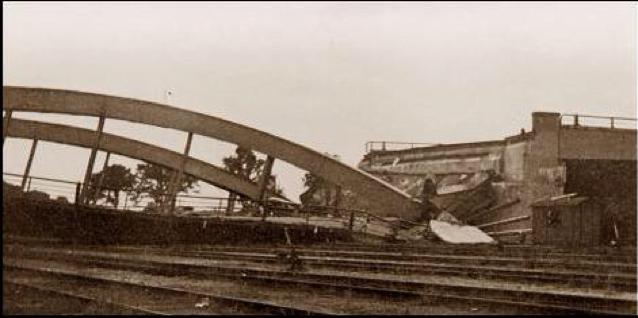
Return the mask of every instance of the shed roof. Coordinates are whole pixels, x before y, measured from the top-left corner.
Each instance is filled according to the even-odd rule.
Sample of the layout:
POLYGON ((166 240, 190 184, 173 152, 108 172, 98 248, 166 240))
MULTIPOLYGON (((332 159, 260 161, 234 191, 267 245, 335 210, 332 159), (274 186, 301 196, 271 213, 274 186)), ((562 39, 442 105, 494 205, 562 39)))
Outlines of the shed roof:
POLYGON ((581 196, 579 197, 573 197, 561 198, 556 200, 544 199, 536 201, 530 205, 533 207, 541 207, 564 206, 573 206, 578 205, 588 200, 588 197, 581 196))

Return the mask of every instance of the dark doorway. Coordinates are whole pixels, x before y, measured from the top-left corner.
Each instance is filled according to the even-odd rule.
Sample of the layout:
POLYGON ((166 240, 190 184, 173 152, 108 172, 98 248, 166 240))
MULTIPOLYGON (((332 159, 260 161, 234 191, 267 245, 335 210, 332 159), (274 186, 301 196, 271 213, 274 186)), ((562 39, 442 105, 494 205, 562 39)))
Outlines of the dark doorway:
POLYGON ((575 193, 588 197, 600 206, 601 219, 603 232, 601 234, 603 241, 607 243, 614 239, 616 234, 612 222, 615 218, 620 238, 620 243, 636 245, 636 192, 637 188, 636 167, 636 161, 606 160, 566 160, 566 181, 564 193, 575 193))

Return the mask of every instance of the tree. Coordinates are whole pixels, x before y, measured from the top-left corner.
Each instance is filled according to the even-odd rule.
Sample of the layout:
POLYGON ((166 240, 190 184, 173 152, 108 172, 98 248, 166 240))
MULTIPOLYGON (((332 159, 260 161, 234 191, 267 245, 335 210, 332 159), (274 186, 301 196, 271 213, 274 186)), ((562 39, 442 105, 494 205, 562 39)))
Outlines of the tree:
POLYGON ((22 189, 18 186, 8 183, 7 182, 3 180, 3 188, 2 186, 3 192, 3 198, 7 198, 20 196, 22 193, 22 189))
POLYGON ((25 198, 26 196, 27 200, 34 201, 39 201, 50 200, 50 195, 42 191, 36 190, 32 190, 25 193, 25 198))
MULTIPOLYGON (((317 175, 308 172, 303 176, 302 181, 304 186, 307 190, 300 195, 300 200, 303 206, 313 205, 326 206, 336 206, 338 201, 338 207, 342 209, 363 209, 363 202, 355 193, 348 189, 338 187, 337 185, 317 175)), ((339 155, 324 154, 338 160, 339 160, 339 155)))
POLYGON ((132 174, 130 169, 118 164, 108 166, 102 171, 91 175, 88 193, 89 193, 89 202, 96 204, 98 200, 105 199, 107 204, 110 204, 117 208, 119 201, 119 195, 121 191, 130 191, 133 187, 135 183, 135 176, 132 174))
POLYGON ((265 191, 267 195, 265 196, 269 197, 273 196, 283 198, 285 198, 284 189, 277 182, 277 176, 275 175, 270 175, 268 182, 266 185, 266 189, 265 191))
POLYGON ((242 147, 237 147, 234 156, 230 156, 223 158, 223 162, 226 169, 233 174, 238 176, 241 178, 255 182, 258 180, 261 175, 265 161, 265 160, 257 158, 253 151, 242 147))
MULTIPOLYGON (((228 156, 223 158, 223 163, 226 170, 242 179, 255 182, 259 177, 265 163, 264 159, 257 159, 256 155, 251 150, 238 146, 235 150, 235 155, 228 156)), ((235 201, 237 197, 236 193, 230 191, 226 213, 229 214, 234 210, 235 201)), ((246 198, 239 194, 241 202, 246 202, 246 198)), ((246 206, 246 203, 242 204, 246 206)))
POLYGON ((330 205, 332 197, 332 193, 335 187, 331 185, 328 181, 320 177, 309 172, 307 172, 302 179, 304 186, 307 190, 300 195, 300 200, 303 205, 330 205))
MULTIPOLYGON (((266 161, 258 158, 252 150, 238 146, 235 151, 235 155, 233 155, 223 158, 223 162, 226 169, 233 174, 245 180, 255 182, 259 182, 263 173, 263 169, 266 161)), ((276 184, 276 176, 271 175, 266 188, 266 192, 271 195, 283 196, 283 188, 282 188, 276 184)), ((233 210, 237 194, 231 192, 229 195, 229 203, 227 213, 229 213, 233 210)), ((252 205, 246 197, 240 194, 239 195, 240 199, 245 207, 251 207, 252 205)))
MULTIPOLYGON (((164 209, 172 203, 167 200, 169 193, 169 188, 174 177, 174 171, 151 163, 138 164, 135 176, 135 183, 132 189, 131 196, 131 200, 137 203, 142 199, 149 198, 153 201, 154 205, 160 210, 164 209)), ((197 186, 197 181, 194 177, 183 174, 181 181, 177 185, 176 193, 183 192, 187 192, 197 186)))
POLYGON ((272 175, 267 186, 267 187, 266 191, 274 196, 285 197, 284 190, 279 184, 278 185, 276 180, 277 180, 275 175, 272 175))
MULTIPOLYGON (((304 186, 308 189, 300 195, 300 200, 303 205, 321 205, 325 206, 332 205, 334 200, 336 197, 337 186, 317 175, 307 172, 302 179, 304 186)), ((325 155, 333 158, 339 160, 339 155, 332 155, 328 153, 324 153, 325 155)))

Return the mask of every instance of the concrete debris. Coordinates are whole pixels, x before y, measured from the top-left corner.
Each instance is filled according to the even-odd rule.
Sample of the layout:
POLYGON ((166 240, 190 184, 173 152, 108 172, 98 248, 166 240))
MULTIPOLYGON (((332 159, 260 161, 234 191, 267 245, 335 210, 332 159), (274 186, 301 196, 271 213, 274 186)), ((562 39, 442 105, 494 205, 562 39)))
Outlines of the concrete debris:
POLYGON ((393 227, 395 233, 393 235, 396 240, 407 241, 430 240, 441 240, 448 243, 495 243, 493 239, 479 229, 473 226, 468 226, 464 224, 456 218, 450 213, 444 210, 438 214, 438 216, 428 224, 413 225, 406 229, 403 229, 397 226, 393 227))
POLYGON ((201 302, 195 304, 195 307, 198 308, 205 308, 210 306, 210 299, 208 298, 203 298, 201 302))
POLYGON ((398 240, 411 241, 416 241, 421 240, 425 238, 425 234, 428 230, 428 226, 425 224, 421 225, 418 225, 406 230, 399 230, 396 236, 397 241, 398 240))
POLYGON ((495 243, 495 240, 476 227, 472 226, 453 224, 436 220, 432 220, 430 223, 430 227, 433 233, 444 242, 456 244, 463 243, 495 243))
POLYGON ((554 201, 562 199, 571 198, 575 197, 579 194, 577 193, 571 193, 567 194, 550 197, 550 201, 554 201))
POLYGON ((460 224, 462 224, 458 219, 448 212, 444 210, 436 217, 437 222, 438 221, 445 222, 452 224, 462 225, 460 224))

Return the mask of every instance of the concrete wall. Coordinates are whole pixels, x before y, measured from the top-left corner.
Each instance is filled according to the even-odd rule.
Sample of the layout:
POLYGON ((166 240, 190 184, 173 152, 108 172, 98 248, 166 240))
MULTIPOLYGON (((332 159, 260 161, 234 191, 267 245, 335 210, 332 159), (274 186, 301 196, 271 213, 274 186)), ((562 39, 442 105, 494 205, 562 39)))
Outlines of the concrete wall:
POLYGON ((561 159, 583 159, 606 160, 636 160, 636 141, 636 130, 624 129, 618 129, 591 127, 562 127, 559 134, 560 144, 559 155, 561 159))
POLYGON ((358 168, 371 172, 389 171, 398 173, 421 174, 471 173, 486 170, 501 170, 501 156, 505 143, 501 141, 487 141, 484 142, 444 145, 430 147, 390 151, 375 151, 365 155, 358 168))
POLYGON ((461 173, 473 173, 488 170, 498 170, 500 167, 500 156, 493 156, 486 155, 482 156, 476 156, 460 158, 443 158, 431 160, 425 159, 418 161, 400 162, 395 165, 390 164, 386 165, 375 165, 365 168, 369 172, 389 172, 419 174, 438 174, 461 173))
MULTIPOLYGON (((563 194, 567 177, 565 160, 572 159, 603 160, 636 160, 636 131, 627 129, 613 129, 609 128, 561 126, 560 113, 543 113, 533 113, 533 134, 527 146, 527 151, 523 156, 522 164, 524 173, 523 180, 523 189, 521 193, 521 206, 518 213, 503 213, 501 217, 507 217, 515 215, 524 216, 532 216, 530 205, 535 201, 563 194)), ((521 222, 519 225, 532 227, 533 220, 521 222)), ((516 165, 516 160, 512 160, 512 164, 516 165)))
POLYGON ((506 181, 517 182, 522 182, 524 179, 524 162, 528 152, 529 145, 527 140, 523 140, 514 143, 508 144, 504 147, 503 154, 503 167, 502 174, 506 181))
POLYGON ((556 113, 533 113, 533 136, 530 142, 530 150, 524 162, 525 168, 525 173, 524 178, 526 190, 526 200, 528 201, 562 194, 562 189, 564 181, 564 165, 560 162, 558 154, 559 144, 560 118, 560 114, 556 113))
MULTIPOLYGON (((505 218, 529 216, 530 217, 507 227, 511 231, 527 231, 532 229, 533 220, 530 205, 539 198, 546 198, 562 194, 564 183, 564 167, 558 158, 560 122, 560 113, 532 113, 532 134, 524 148, 513 148, 513 154, 523 155, 523 160, 513 166, 522 168, 523 175, 522 186, 520 193, 520 204, 516 207, 499 213, 498 218, 505 218)), ((530 235, 528 242, 532 239, 530 235)))

